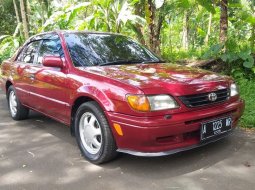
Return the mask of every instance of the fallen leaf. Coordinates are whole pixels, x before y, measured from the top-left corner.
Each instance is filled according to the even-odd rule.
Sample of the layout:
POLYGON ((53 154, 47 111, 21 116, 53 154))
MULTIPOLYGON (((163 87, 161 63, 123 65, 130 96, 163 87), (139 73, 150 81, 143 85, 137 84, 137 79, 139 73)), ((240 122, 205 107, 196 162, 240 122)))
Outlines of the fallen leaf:
POLYGON ((32 154, 33 159, 35 156, 35 154, 29 151, 27 151, 31 156, 32 154))

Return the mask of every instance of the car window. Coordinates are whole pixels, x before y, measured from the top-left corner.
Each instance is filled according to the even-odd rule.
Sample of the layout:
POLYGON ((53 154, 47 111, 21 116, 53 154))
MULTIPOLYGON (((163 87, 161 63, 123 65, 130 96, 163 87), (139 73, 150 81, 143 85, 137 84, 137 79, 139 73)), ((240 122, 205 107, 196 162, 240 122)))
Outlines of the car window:
POLYGON ((64 55, 60 40, 58 37, 57 39, 55 39, 43 40, 43 42, 41 46, 39 51, 38 56, 37 64, 42 64, 43 57, 48 55, 53 56, 58 56, 63 57, 64 55))
POLYGON ((149 62, 158 62, 161 60, 147 49, 139 44, 135 42, 131 39, 127 37, 119 35, 105 34, 97 34, 75 33, 66 33, 65 37, 70 55, 72 59, 74 66, 78 67, 81 66, 92 66, 103 65, 108 63, 129 62, 136 62, 140 63, 148 61, 149 62))
POLYGON ((29 43, 22 53, 22 58, 20 57, 17 59, 26 63, 33 64, 34 61, 37 55, 37 51, 40 44, 40 41, 33 41, 35 42, 31 42, 30 45, 29 43))

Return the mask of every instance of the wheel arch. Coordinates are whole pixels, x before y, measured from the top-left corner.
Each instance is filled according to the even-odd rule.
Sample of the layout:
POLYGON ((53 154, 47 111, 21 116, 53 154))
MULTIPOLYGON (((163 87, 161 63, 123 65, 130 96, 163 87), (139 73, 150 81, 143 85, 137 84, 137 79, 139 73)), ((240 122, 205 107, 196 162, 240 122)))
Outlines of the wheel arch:
POLYGON ((7 92, 10 86, 14 84, 9 80, 7 80, 5 86, 6 92, 7 92))
POLYGON ((11 86, 14 84, 9 80, 7 80, 5 86, 6 97, 8 98, 8 90, 10 87, 11 86))
POLYGON ((111 101, 109 100, 105 94, 99 91, 97 91, 96 95, 92 96, 92 92, 90 93, 85 93, 85 92, 78 95, 73 99, 73 102, 71 106, 71 116, 70 127, 71 133, 74 137, 75 132, 74 129, 74 120, 76 112, 80 106, 81 105, 84 103, 91 101, 92 101, 96 102, 103 111, 109 111, 113 110, 113 105, 111 101))

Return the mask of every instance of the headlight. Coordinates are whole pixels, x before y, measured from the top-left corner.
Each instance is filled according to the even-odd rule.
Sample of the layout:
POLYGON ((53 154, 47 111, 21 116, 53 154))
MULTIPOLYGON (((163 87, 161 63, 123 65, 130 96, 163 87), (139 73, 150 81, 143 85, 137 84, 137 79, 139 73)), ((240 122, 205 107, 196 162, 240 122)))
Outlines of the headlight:
POLYGON ((231 97, 235 96, 239 94, 239 89, 237 85, 233 83, 232 85, 231 83, 230 90, 230 95, 231 97))
POLYGON ((171 96, 167 95, 154 95, 150 96, 138 95, 128 95, 127 98, 129 105, 134 109, 138 111, 152 111, 163 110, 177 108, 180 106, 177 103, 171 96))
POLYGON ((161 110, 177 108, 178 106, 177 102, 170 96, 168 95, 156 95, 154 96, 148 96, 148 98, 150 105, 152 111, 161 110))

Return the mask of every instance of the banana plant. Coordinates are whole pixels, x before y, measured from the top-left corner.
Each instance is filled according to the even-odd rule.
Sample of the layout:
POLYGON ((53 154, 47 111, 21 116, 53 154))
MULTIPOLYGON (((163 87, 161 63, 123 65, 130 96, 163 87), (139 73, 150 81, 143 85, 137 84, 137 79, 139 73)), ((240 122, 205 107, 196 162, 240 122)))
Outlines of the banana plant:
POLYGON ((88 7, 88 6, 92 4, 89 2, 84 2, 80 3, 76 4, 78 5, 72 6, 72 4, 69 4, 57 11, 52 14, 45 22, 42 27, 39 28, 38 32, 46 31, 50 30, 59 29, 75 29, 76 25, 76 19, 80 13, 88 7))
POLYGON ((16 35, 3 35, 1 36, 0 37, 0 65, 3 60, 8 58, 17 50, 21 43, 21 39, 20 38, 15 36, 16 35))
POLYGON ((103 1, 97 0, 93 0, 92 3, 93 9, 91 15, 85 18, 78 28, 78 29, 83 30, 85 29, 90 30, 97 30, 120 33, 124 27, 128 27, 130 23, 134 24, 138 23, 142 25, 146 22, 145 21, 144 18, 134 14, 134 10, 133 8, 128 1, 124 0, 115 0, 117 1, 107 0, 103 1))

